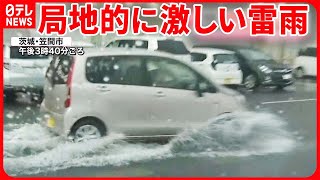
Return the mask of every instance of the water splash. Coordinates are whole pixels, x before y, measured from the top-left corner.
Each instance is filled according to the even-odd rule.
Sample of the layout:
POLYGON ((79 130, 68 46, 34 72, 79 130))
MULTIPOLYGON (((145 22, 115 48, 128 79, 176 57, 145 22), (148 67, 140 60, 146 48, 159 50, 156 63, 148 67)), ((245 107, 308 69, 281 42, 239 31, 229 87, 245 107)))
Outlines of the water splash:
POLYGON ((287 123, 277 116, 269 113, 240 112, 242 113, 226 114, 216 118, 212 119, 200 129, 190 129, 183 132, 176 138, 171 141, 172 147, 172 151, 179 153, 197 153, 218 156, 238 156, 261 155, 272 153, 278 153, 287 152, 296 146, 294 135, 286 130, 287 123))
POLYGON ((5 125, 4 148, 4 164, 6 172, 11 175, 32 174, 70 168, 71 167, 96 166, 108 166, 106 165, 119 166, 126 165, 133 162, 150 161, 157 159, 161 159, 174 158, 178 156, 206 156, 210 157, 223 156, 239 156, 262 155, 273 153, 281 153, 289 151, 296 146, 294 135, 286 130, 286 123, 282 119, 275 115, 268 113, 241 112, 241 113, 227 114, 210 120, 200 128, 196 129, 187 129, 165 145, 153 144, 131 143, 124 141, 124 136, 119 134, 112 134, 108 137, 87 142, 77 143, 66 142, 61 138, 53 135, 38 124, 5 125))

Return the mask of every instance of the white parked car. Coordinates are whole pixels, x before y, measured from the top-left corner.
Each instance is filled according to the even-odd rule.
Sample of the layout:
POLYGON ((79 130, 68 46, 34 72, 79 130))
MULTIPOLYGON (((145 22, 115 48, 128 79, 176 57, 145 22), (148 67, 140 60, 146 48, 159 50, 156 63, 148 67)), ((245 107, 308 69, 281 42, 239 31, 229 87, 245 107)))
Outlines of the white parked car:
POLYGON ((301 78, 304 76, 316 76, 317 74, 317 52, 316 54, 317 49, 315 46, 311 46, 304 49, 301 49, 298 55, 298 57, 296 57, 293 63, 294 73, 297 78, 301 78))
POLYGON ((191 51, 192 61, 194 64, 200 67, 209 74, 210 74, 215 81, 220 84, 229 85, 240 85, 242 84, 243 74, 240 68, 238 61, 238 59, 233 51, 226 50, 222 49, 210 48, 193 48, 191 51))
POLYGON ((127 137, 145 137, 152 138, 173 136, 183 129, 189 127, 198 127, 209 119, 222 114, 245 109, 245 98, 237 92, 223 87, 215 83, 211 75, 194 66, 189 62, 173 58, 171 54, 153 51, 134 49, 128 49, 124 52, 123 48, 113 49, 108 50, 96 49, 91 52, 87 51, 84 55, 71 57, 65 56, 53 60, 47 72, 44 93, 45 97, 41 107, 42 112, 47 112, 45 124, 53 131, 66 137, 70 137, 75 141, 81 141, 106 135, 112 132, 124 133, 127 137))
POLYGON ((42 89, 44 84, 44 75, 47 68, 51 60, 49 56, 36 55, 30 56, 26 55, 22 55, 19 52, 19 47, 12 46, 8 45, 3 45, 4 59, 4 91, 6 98, 14 99, 15 95, 15 92, 25 91, 29 90, 35 92, 33 93, 41 94, 42 89))
MULTIPOLYGON (((29 56, 27 55, 22 55, 19 51, 19 47, 15 46, 5 45, 3 46, 4 58, 4 90, 6 98, 14 100, 16 92, 24 92, 29 91, 33 92, 31 95, 41 96, 37 99, 42 100, 42 92, 45 80, 45 73, 48 67, 51 60, 52 60, 52 56, 36 55, 29 56)), ((81 41, 72 41, 72 47, 95 47, 92 43, 81 41)))
POLYGON ((173 38, 174 37, 154 36, 150 36, 147 35, 143 36, 129 36, 117 37, 107 43, 106 47, 110 47, 117 48, 117 47, 132 48, 147 49, 151 51, 161 51, 173 54, 174 57, 190 61, 191 55, 190 57, 190 52, 187 45, 186 44, 182 39, 177 37, 173 38))

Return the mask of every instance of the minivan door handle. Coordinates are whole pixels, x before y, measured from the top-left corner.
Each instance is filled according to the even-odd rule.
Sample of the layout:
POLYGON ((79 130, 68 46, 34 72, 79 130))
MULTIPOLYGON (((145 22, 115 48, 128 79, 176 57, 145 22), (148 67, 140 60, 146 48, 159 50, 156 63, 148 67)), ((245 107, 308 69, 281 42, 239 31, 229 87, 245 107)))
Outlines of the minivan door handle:
POLYGON ((101 92, 107 92, 111 90, 105 85, 100 85, 99 87, 98 85, 96 89, 101 92))
POLYGON ((156 94, 157 97, 165 97, 166 96, 162 91, 158 91, 156 94))

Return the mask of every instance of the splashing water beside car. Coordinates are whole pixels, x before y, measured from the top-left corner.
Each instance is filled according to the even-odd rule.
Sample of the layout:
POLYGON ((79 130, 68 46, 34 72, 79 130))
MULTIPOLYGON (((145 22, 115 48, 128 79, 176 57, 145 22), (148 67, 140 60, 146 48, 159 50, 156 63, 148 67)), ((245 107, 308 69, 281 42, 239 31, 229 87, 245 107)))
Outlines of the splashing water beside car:
POLYGON ((7 173, 15 176, 48 172, 75 167, 81 167, 122 166, 138 162, 146 162, 154 160, 162 160, 172 158, 201 156, 213 158, 218 157, 239 157, 257 155, 261 156, 272 153, 284 153, 290 151, 296 147, 298 143, 294 134, 286 130, 286 122, 274 114, 266 113, 243 112, 239 113, 226 114, 210 120, 201 127, 196 129, 187 129, 178 135, 166 144, 162 145, 155 143, 128 143, 123 135, 113 133, 108 137, 77 143, 68 142, 61 138, 50 133, 44 128, 38 124, 6 124, 4 135, 4 166, 7 173))

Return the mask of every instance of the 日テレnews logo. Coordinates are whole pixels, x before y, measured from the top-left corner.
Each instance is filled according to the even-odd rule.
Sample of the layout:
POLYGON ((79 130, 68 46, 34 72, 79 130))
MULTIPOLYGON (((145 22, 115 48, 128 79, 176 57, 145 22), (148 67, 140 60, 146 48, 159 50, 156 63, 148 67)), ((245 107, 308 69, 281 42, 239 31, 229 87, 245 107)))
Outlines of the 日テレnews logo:
POLYGON ((6 5, 5 10, 6 17, 5 18, 5 28, 35 28, 36 23, 35 19, 35 4, 33 3, 10 3, 6 5))

